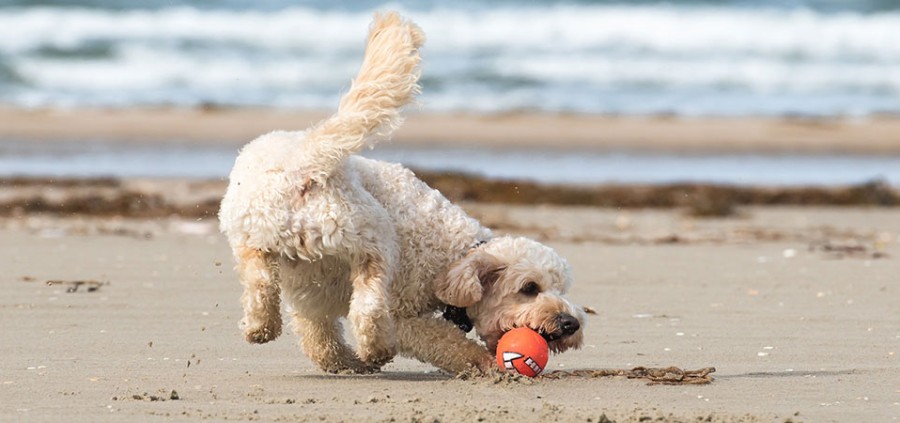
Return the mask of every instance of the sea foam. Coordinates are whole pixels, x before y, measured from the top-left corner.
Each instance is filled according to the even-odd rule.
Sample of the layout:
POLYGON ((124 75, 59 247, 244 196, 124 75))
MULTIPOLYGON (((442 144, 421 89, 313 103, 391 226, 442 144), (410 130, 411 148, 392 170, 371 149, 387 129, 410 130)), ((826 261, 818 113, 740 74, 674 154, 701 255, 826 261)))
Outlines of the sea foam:
MULTIPOLYGON (((422 102, 428 110, 502 111, 523 109, 596 113, 661 113, 718 115, 777 114, 832 115, 900 112, 900 18, 900 13, 827 13, 804 9, 754 9, 730 7, 659 5, 626 6, 586 4, 550 4, 515 7, 505 5, 482 8, 441 6, 403 10, 427 32, 422 102)), ((292 7, 274 10, 205 9, 181 6, 150 9, 120 9, 40 7, 0 9, 0 102, 20 106, 222 105, 332 108, 340 91, 346 88, 359 63, 371 11, 292 7)))

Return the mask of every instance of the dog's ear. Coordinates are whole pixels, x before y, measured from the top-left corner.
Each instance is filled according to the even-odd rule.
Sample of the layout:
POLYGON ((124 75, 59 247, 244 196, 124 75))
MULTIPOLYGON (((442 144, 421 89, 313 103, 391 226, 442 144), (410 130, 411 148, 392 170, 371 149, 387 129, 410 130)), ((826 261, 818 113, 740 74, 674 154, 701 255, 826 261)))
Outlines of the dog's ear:
POLYGON ((434 291, 437 298, 445 304, 464 308, 474 304, 481 300, 485 288, 495 282, 505 268, 499 260, 492 255, 482 251, 477 250, 451 264, 446 274, 434 282, 434 291))

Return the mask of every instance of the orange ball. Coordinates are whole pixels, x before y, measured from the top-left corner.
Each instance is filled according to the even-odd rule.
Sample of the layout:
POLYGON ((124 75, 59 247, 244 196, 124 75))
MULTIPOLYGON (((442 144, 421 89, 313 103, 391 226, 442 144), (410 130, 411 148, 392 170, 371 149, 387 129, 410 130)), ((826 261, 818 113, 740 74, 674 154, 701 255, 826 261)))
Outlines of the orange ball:
POLYGON ((544 369, 548 361, 549 349, 546 340, 534 330, 526 327, 519 327, 511 330, 504 334, 499 341, 496 353, 497 362, 499 367, 508 371, 515 371, 525 376, 534 377, 540 374, 544 369))

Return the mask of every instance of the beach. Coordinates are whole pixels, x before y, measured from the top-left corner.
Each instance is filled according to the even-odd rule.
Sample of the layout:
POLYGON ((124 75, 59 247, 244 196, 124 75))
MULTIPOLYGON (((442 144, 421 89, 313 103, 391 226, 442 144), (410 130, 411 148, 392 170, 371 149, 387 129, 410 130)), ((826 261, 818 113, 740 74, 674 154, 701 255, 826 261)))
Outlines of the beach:
POLYGON ((338 376, 322 374, 302 355, 292 332, 263 346, 245 344, 238 329, 240 292, 227 245, 217 231, 215 219, 156 218, 144 219, 75 215, 36 214, 0 219, 0 266, 4 271, 0 316, 5 328, 0 334, 0 415, 4 421, 394 421, 704 421, 727 422, 788 421, 896 421, 900 413, 900 335, 896 307, 900 225, 895 208, 747 208, 737 217, 722 219, 691 218, 681 211, 544 206, 511 206, 465 203, 466 210, 500 232, 531 236, 549 244, 569 260, 576 278, 570 297, 597 312, 587 316, 584 348, 551 357, 548 370, 601 369, 678 366, 687 369, 715 366, 714 381, 708 385, 649 386, 646 381, 621 378, 565 378, 557 380, 455 379, 419 362, 399 357, 374 376, 338 376))
POLYGON ((561 422, 620 423, 895 422, 900 420, 900 85, 900 0, 758 2, 706 0, 641 1, 471 0, 323 1, 78 0, 69 2, 18 0, 0 7, 0 422, 196 421, 339 422, 561 422), (236 156, 244 144, 271 131, 305 129, 333 113, 360 67, 372 15, 394 8, 428 34, 421 52, 421 94, 404 109, 405 121, 392 137, 358 154, 401 164, 498 235, 526 236, 546 244, 568 260, 576 280, 566 296, 585 310, 584 346, 551 357, 543 375, 533 379, 504 373, 452 375, 399 355, 374 375, 327 375, 312 364, 289 329, 272 343, 251 346, 241 334, 241 291, 229 246, 218 228, 217 212, 236 156))

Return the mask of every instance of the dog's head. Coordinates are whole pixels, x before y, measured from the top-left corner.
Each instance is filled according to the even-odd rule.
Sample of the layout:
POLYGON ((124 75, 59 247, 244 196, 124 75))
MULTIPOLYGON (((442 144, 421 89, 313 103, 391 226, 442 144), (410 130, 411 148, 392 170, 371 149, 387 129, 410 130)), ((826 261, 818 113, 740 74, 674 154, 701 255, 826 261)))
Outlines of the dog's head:
POLYGON ((551 351, 558 352, 580 347, 583 339, 584 311, 563 296, 572 283, 570 268, 565 260, 548 247, 527 238, 499 237, 471 250, 466 256, 452 263, 445 277, 436 281, 435 294, 438 299, 449 305, 466 308, 478 335, 484 340, 491 351, 495 351, 500 337, 512 328, 528 327, 538 332, 548 341, 551 351))

